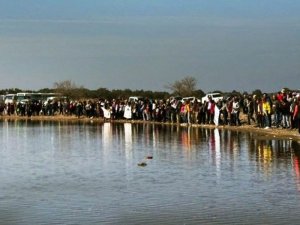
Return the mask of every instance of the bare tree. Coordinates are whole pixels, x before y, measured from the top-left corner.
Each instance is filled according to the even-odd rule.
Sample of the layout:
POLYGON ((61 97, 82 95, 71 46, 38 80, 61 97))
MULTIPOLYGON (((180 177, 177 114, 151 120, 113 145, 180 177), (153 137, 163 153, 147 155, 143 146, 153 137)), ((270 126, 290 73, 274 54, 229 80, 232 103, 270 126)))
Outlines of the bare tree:
POLYGON ((73 99, 78 99, 84 97, 84 92, 85 88, 82 86, 78 87, 75 83, 70 80, 66 80, 64 81, 55 82, 54 84, 54 88, 57 93, 60 93, 65 96, 69 97, 73 99))
POLYGON ((193 94, 196 90, 197 81, 196 78, 188 76, 186 77, 185 77, 181 80, 176 81, 173 83, 166 85, 165 87, 173 92, 174 95, 185 96, 192 96, 193 94))
POLYGON ((54 85, 54 89, 56 89, 58 91, 62 91, 76 89, 77 87, 75 83, 70 80, 66 80, 64 81, 55 82, 54 85))

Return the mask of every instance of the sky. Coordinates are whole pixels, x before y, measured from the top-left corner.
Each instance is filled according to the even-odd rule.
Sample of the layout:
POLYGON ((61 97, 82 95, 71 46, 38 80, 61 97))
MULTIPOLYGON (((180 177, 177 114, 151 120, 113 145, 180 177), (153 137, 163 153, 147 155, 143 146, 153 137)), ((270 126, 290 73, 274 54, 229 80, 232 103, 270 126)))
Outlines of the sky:
POLYGON ((197 88, 207 92, 216 90, 227 91, 252 91, 258 89, 267 92, 277 91, 284 87, 300 90, 300 0, 294 0, 25 0, 0 0, 0 89, 13 88, 36 90, 44 88, 53 88, 55 82, 70 80, 77 85, 92 89, 104 88, 111 89, 123 89, 165 91, 167 85, 188 76, 196 78, 197 88))

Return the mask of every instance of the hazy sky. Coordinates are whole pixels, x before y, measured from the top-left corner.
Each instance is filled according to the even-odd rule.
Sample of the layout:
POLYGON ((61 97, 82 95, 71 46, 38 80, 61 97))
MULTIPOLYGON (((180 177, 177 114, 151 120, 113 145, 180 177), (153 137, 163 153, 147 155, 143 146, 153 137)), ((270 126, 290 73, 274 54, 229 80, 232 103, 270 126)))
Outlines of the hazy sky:
POLYGON ((56 81, 70 80, 89 89, 104 87, 110 89, 124 89, 165 90, 164 85, 191 75, 197 79, 199 88, 206 92, 215 90, 230 91, 251 91, 257 89, 265 91, 276 91, 284 87, 300 89, 300 0, 294 0, 25 0, 0 0, 0 89, 13 87, 36 90, 47 87, 51 88, 56 81))

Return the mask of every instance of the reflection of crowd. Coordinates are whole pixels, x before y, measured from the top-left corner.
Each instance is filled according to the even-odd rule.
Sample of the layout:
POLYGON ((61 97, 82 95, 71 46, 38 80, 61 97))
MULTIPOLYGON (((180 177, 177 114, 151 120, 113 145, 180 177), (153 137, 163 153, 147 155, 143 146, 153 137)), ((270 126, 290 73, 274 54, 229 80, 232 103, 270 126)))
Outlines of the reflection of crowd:
POLYGON ((217 102, 210 98, 206 102, 190 101, 182 101, 176 98, 172 98, 165 100, 153 100, 146 98, 143 100, 133 101, 129 102, 125 100, 113 99, 112 101, 102 100, 75 101, 61 100, 55 100, 44 103, 37 101, 31 101, 15 104, 8 104, 0 108, 1 114, 27 116, 43 115, 47 116, 60 115, 75 116, 79 117, 83 116, 90 117, 103 117, 105 112, 109 112, 109 119, 123 119, 126 110, 126 119, 162 122, 196 124, 214 124, 216 111, 218 111, 219 117, 219 124, 226 125, 237 126, 241 126, 241 112, 245 116, 243 120, 246 124, 253 125, 263 128, 278 127, 289 129, 299 128, 300 118, 300 98, 299 94, 286 92, 284 90, 271 96, 265 94, 261 97, 254 95, 232 96, 217 102), (129 109, 130 115, 127 114, 129 109))

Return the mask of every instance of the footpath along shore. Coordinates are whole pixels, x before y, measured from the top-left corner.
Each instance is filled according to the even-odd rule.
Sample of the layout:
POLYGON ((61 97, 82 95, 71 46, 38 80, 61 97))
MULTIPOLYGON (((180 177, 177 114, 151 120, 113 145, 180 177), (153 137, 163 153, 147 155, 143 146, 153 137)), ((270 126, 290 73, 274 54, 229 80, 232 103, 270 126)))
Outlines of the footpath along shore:
POLYGON ((296 129, 268 128, 270 129, 259 128, 254 125, 248 125, 244 124, 240 126, 219 125, 219 126, 204 124, 192 124, 192 125, 172 123, 164 122, 166 123, 152 121, 130 120, 105 120, 102 118, 89 118, 84 116, 79 118, 75 116, 65 116, 61 115, 47 116, 37 116, 27 117, 15 116, 11 116, 3 115, 5 116, 0 116, 0 120, 5 121, 61 121, 78 122, 76 121, 85 122, 102 123, 106 122, 115 123, 136 123, 141 124, 145 123, 152 124, 157 124, 169 126, 190 126, 193 128, 205 128, 212 129, 217 128, 221 130, 225 129, 238 131, 245 132, 249 132, 257 134, 257 138, 266 139, 288 139, 298 141, 300 141, 300 135, 296 129))

